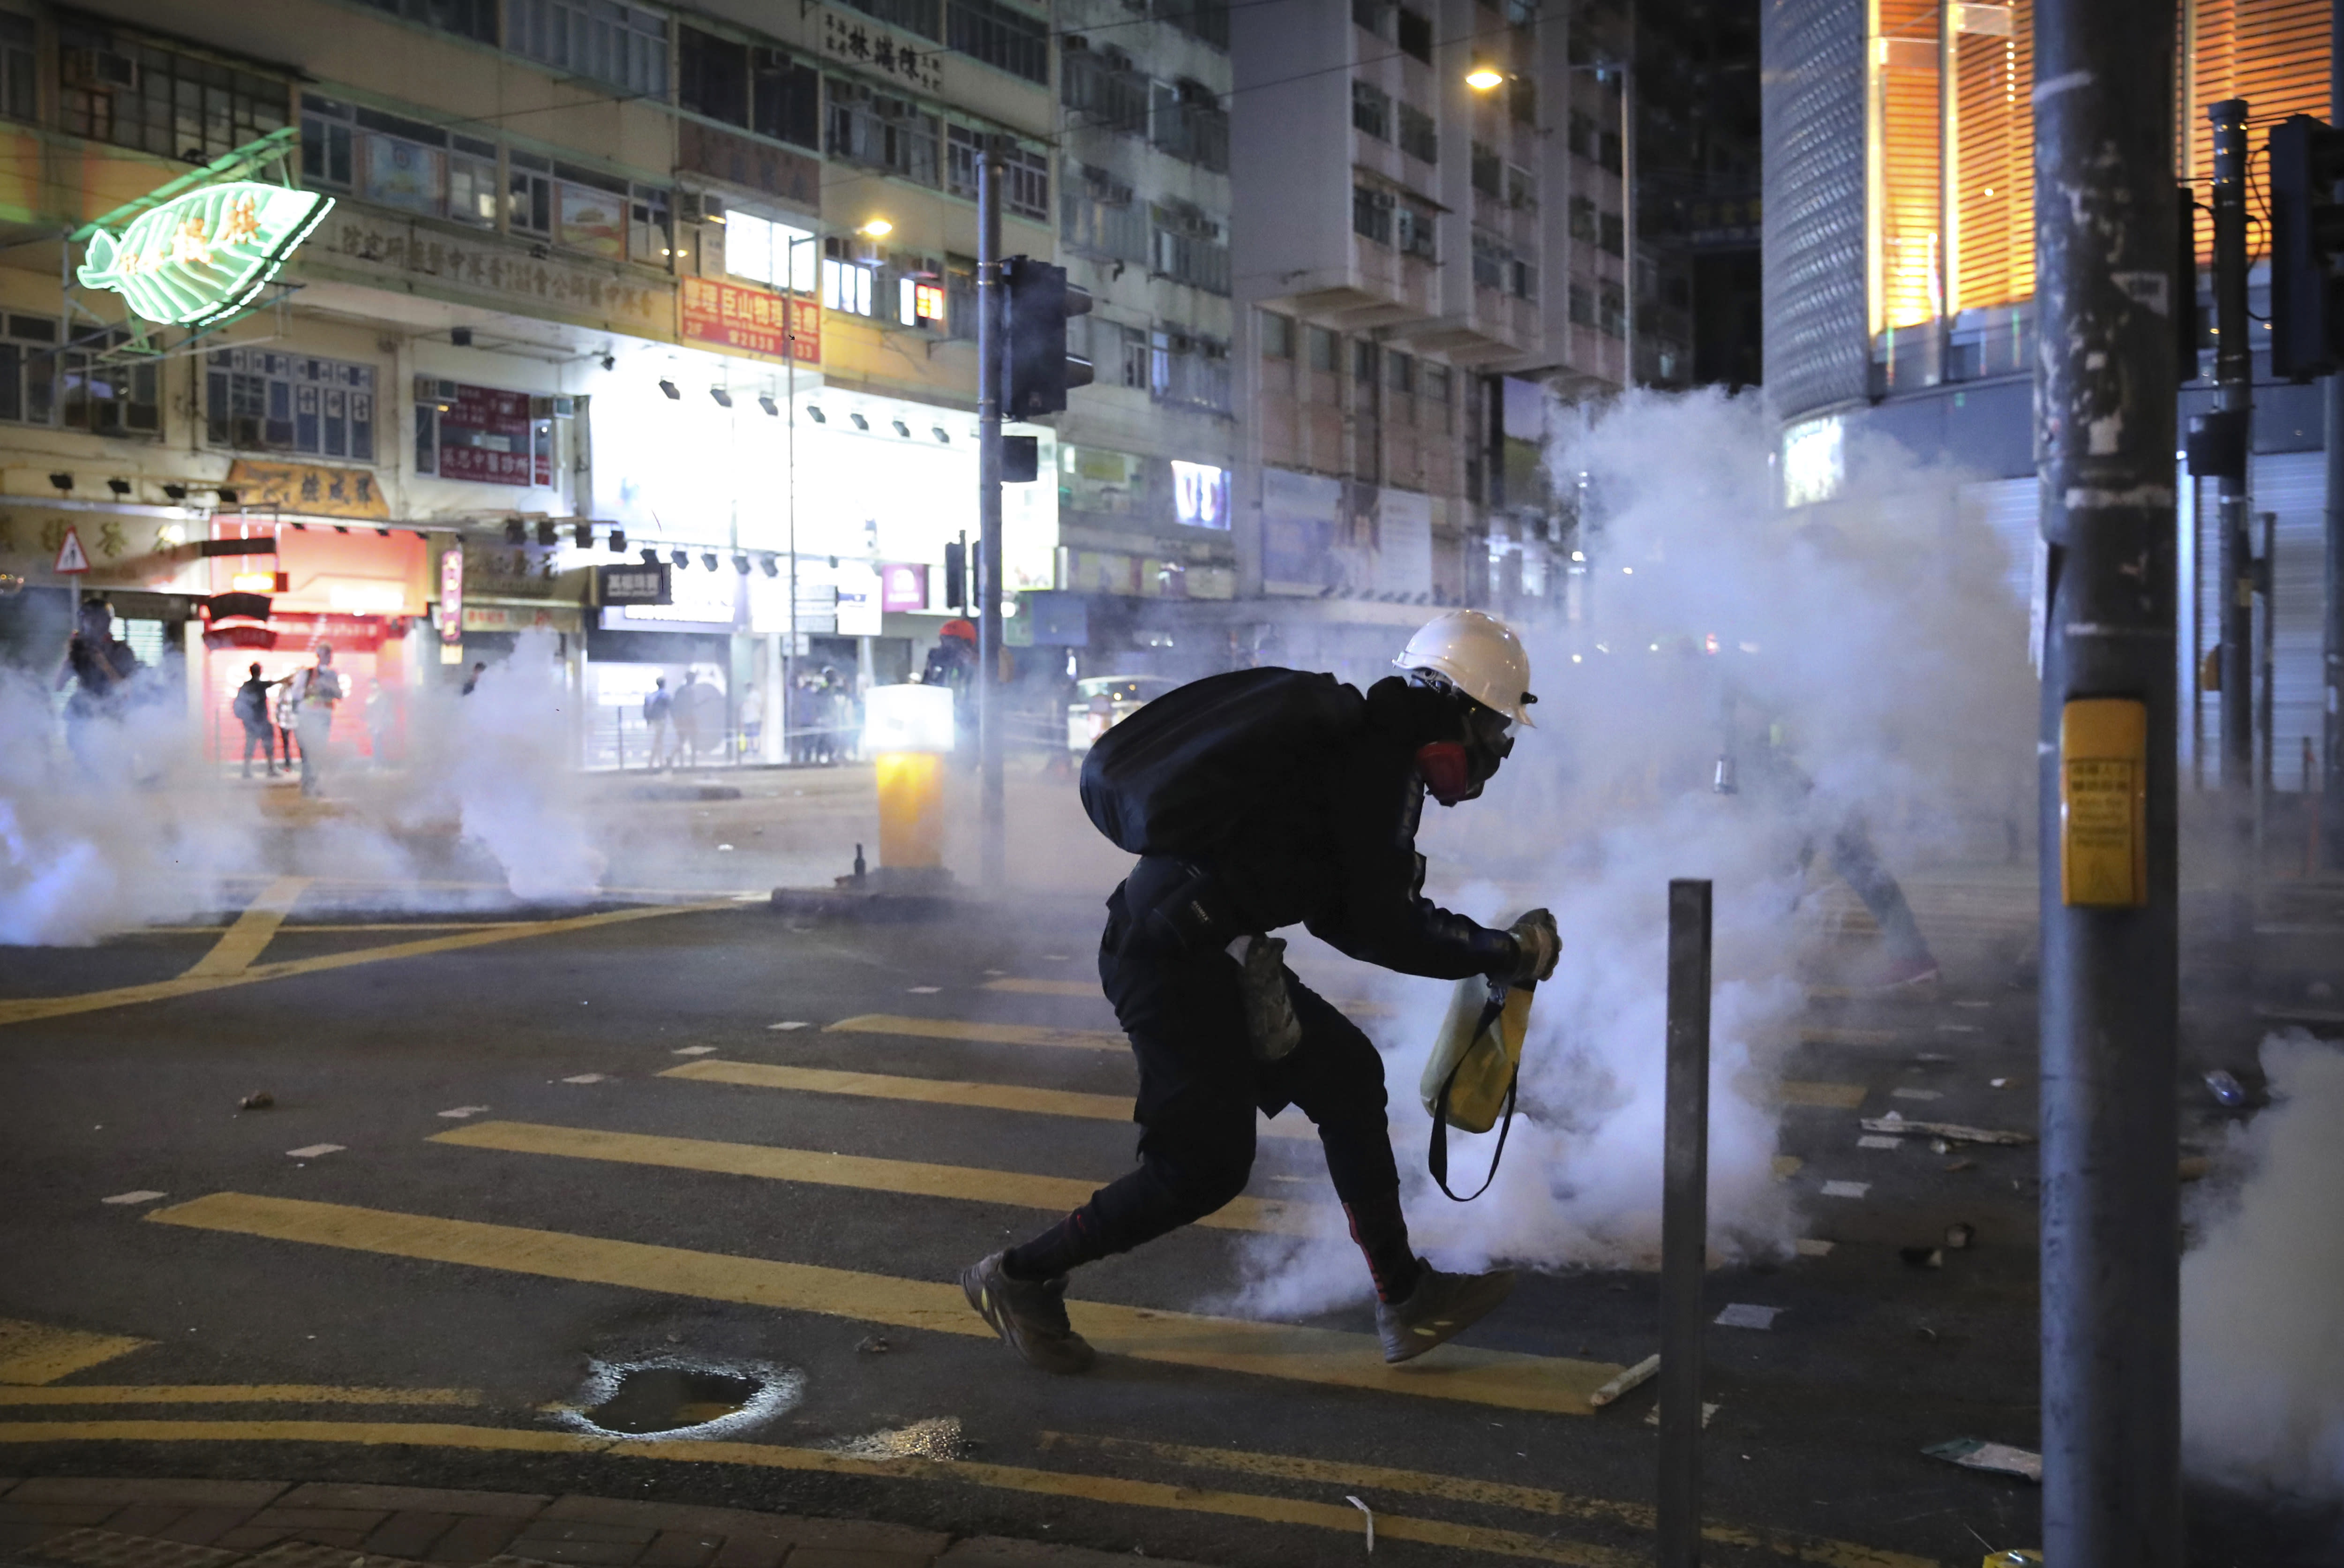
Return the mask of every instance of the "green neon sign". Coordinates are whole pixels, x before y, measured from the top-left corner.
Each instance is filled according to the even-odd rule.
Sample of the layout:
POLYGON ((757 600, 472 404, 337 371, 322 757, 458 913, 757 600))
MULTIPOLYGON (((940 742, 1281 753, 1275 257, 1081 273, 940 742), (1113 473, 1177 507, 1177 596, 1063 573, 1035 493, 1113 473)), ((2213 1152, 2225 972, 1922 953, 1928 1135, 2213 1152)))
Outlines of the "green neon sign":
POLYGON ((333 207, 332 197, 270 184, 235 180, 199 188, 138 215, 118 237, 101 230, 92 234, 78 278, 85 287, 111 289, 122 295, 136 316, 159 324, 196 327, 215 323, 245 310, 333 207))

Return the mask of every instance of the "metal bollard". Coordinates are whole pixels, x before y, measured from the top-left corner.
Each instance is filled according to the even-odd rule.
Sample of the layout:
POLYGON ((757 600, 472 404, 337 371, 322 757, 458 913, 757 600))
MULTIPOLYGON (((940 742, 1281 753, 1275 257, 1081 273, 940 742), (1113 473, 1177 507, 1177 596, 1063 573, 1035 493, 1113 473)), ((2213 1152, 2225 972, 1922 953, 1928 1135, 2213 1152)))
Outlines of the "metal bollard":
POLYGON ((1658 1561, 1662 1568, 1695 1568, 1701 1558, 1700 1456, 1705 1249, 1713 886, 1707 880, 1676 879, 1669 886, 1668 996, 1663 1162, 1661 1359, 1659 1382, 1658 1561))

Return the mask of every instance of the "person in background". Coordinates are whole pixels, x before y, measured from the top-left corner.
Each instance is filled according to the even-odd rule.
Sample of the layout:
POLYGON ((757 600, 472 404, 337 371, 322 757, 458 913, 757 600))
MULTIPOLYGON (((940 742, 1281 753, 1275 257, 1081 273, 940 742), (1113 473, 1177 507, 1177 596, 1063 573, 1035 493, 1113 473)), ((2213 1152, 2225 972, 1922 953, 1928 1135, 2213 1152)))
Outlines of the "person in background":
POLYGON ((289 773, 294 766, 296 752, 296 705, 293 689, 294 677, 288 676, 278 683, 270 717, 280 745, 283 769, 289 773))
POLYGON ((393 705, 388 684, 378 678, 369 686, 362 709, 373 764, 377 769, 388 765, 394 720, 393 705))
POLYGON ((665 677, 656 678, 653 691, 646 695, 643 704, 643 715, 649 733, 650 746, 649 770, 656 771, 671 761, 674 744, 673 720, 673 697, 667 692, 665 677))
POLYGON ((470 674, 461 686, 460 695, 468 696, 473 693, 487 668, 485 663, 476 662, 471 668, 470 674))
POLYGON ((263 681, 260 663, 255 662, 248 666, 248 679, 239 685, 232 701, 232 712, 244 726, 245 739, 241 777, 249 778, 254 750, 257 744, 266 766, 266 776, 276 777, 279 772, 276 761, 277 738, 269 715, 271 688, 283 685, 290 677, 276 682, 263 681))
POLYGON ((317 649, 317 663, 296 673, 292 683, 294 723, 299 741, 301 766, 301 793, 306 796, 320 796, 335 707, 346 694, 340 674, 334 667, 332 645, 321 642, 317 649))
POLYGON ((744 687, 742 702, 741 719, 741 760, 762 760, 761 744, 763 725, 763 693, 753 681, 744 687))
POLYGON ((687 668, 683 682, 673 698, 672 712, 676 751, 685 758, 685 766, 697 767, 697 752, 702 743, 702 703, 703 690, 698 684, 697 672, 687 668))
POLYGON ((126 706, 130 684, 142 665, 128 645, 113 636, 113 610, 109 602, 100 599, 84 603, 79 609, 76 631, 71 636, 54 685, 59 690, 70 683, 76 687, 65 708, 67 746, 83 769, 93 774, 99 772, 96 744, 97 723, 106 719, 120 720, 126 706))

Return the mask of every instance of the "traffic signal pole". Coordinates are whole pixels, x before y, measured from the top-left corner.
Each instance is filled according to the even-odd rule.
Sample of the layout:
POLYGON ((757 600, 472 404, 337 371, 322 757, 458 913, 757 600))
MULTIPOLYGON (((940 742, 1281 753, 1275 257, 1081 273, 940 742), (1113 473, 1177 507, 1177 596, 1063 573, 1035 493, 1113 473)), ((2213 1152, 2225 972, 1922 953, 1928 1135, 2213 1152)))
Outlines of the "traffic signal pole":
POLYGON ((2242 870, 2250 847, 2250 806, 2254 765, 2253 560, 2249 531, 2248 458, 2252 449, 2252 348, 2248 310, 2247 102, 2234 97, 2209 106, 2213 157, 2211 207, 2214 238, 2213 292, 2218 336, 2216 359, 2217 407, 2238 422, 2230 439, 2240 459, 2218 478, 2220 616, 2219 673, 2220 773, 2226 886, 2242 870))
POLYGON ((1006 357, 1005 311, 1001 275, 1001 161, 989 145, 978 157, 978 302, 979 417, 978 472, 980 541, 976 590, 979 666, 974 686, 976 700, 980 783, 980 883, 986 893, 1001 892, 1005 874, 1002 693, 1000 689, 1002 631, 1002 431, 1006 357))
POLYGON ((2041 1375, 2044 1557, 2059 1568, 2177 1568, 2181 1559, 2177 1320, 2177 1031, 2175 354, 2176 197, 2170 178, 2173 0, 2040 0, 2035 14, 2038 352, 2036 396, 2042 532, 2050 549, 2041 730, 2041 1375))

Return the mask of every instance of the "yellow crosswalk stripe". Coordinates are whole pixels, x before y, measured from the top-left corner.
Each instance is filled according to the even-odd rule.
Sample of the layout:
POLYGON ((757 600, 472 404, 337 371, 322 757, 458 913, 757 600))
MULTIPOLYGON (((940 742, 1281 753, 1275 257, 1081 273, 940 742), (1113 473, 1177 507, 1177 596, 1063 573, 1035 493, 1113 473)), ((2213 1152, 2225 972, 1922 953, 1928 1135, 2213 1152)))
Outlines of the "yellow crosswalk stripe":
POLYGON ((0 1387, 0 1406, 50 1406, 279 1403, 375 1406, 480 1406, 487 1402, 479 1390, 413 1388, 409 1389, 286 1384, 249 1385, 75 1385, 26 1388, 0 1387))
MULTIPOLYGON (((1158 1509, 1328 1531, 1357 1540, 1362 1516, 1350 1505, 956 1459, 906 1458, 868 1459, 818 1449, 717 1441, 681 1443, 652 1440, 602 1438, 566 1431, 406 1421, 113 1420, 109 1421, 0 1422, 0 1444, 46 1445, 64 1442, 305 1443, 614 1457, 655 1462, 946 1482, 1117 1506, 1158 1509)), ((1519 1532, 1379 1512, 1375 1517, 1379 1535, 1468 1553, 1512 1557, 1579 1568, 1641 1568, 1650 1554, 1519 1532)))
POLYGON ((205 956, 186 972, 187 977, 200 978, 238 975, 248 969, 270 941, 310 881, 308 877, 287 876, 273 879, 223 933, 205 956))
POLYGON ((999 977, 985 982, 982 989, 1013 994, 1046 996, 1104 1000, 1100 986, 1096 981, 1072 981, 1041 978, 999 977))
MULTIPOLYGON (((1579 1497, 1553 1490, 1366 1463, 1329 1462, 1298 1456, 1044 1431, 1039 1436, 1042 1452, 1073 1450, 1196 1468, 1392 1493, 1433 1497, 1474 1505, 1503 1508, 1648 1531, 1655 1529, 1655 1510, 1645 1504, 1579 1497)), ((1799 1561, 1842 1568, 1937 1568, 1936 1561, 1840 1541, 1726 1524, 1706 1524, 1702 1539, 1722 1545, 1763 1549, 1799 1561)))
MULTIPOLYGON (((993 1334, 953 1284, 509 1226, 225 1191, 146 1214, 150 1222, 827 1316, 980 1338, 993 1334)), ((1591 1414, 1586 1397, 1622 1370, 1614 1365, 1449 1344, 1399 1368, 1384 1364, 1375 1340, 1366 1335, 1086 1301, 1068 1302, 1075 1327, 1105 1354, 1258 1376, 1561 1414, 1591 1414)))
POLYGON ((1846 1110, 1860 1108, 1869 1091, 1864 1085, 1821 1082, 1783 1081, 1777 1087, 1778 1097, 1784 1105, 1846 1110))
POLYGON ((18 1320, 0 1319, 0 1384, 42 1385, 153 1344, 151 1340, 59 1328, 18 1320))
POLYGON ((967 1020, 928 1018, 871 1013, 849 1017, 829 1025, 825 1032, 864 1033, 981 1043, 1053 1047, 1114 1051, 1127 1050, 1127 1038, 1119 1032, 967 1020))
MULTIPOLYGON (((1131 1098, 960 1080, 935 1079, 750 1062, 708 1057, 666 1069, 657 1076, 745 1087, 1034 1113, 1130 1124, 1132 1112, 1131 1098)), ((1298 1114, 1258 1121, 1258 1136, 1315 1141, 1317 1129, 1298 1114)))
MULTIPOLYGON (((1013 1205, 1046 1210, 1071 1210, 1084 1203, 1105 1182, 792 1148, 505 1121, 487 1121, 465 1125, 436 1135, 429 1141, 509 1152, 601 1160, 911 1195, 1013 1205)), ((1316 1229, 1306 1207, 1241 1196, 1197 1224, 1259 1233, 1308 1235, 1316 1229)))

